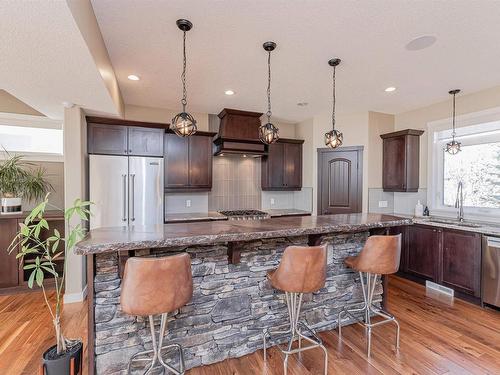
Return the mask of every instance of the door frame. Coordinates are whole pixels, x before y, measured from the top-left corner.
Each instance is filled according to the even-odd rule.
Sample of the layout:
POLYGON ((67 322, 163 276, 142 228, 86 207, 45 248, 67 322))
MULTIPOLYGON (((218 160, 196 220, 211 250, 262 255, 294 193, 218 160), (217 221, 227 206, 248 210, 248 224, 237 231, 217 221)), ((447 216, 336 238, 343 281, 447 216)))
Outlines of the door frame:
POLYGON ((327 147, 321 148, 317 148, 317 209, 316 211, 318 216, 322 215, 321 199, 322 193, 322 181, 321 166, 320 161, 323 154, 331 152, 343 152, 354 151, 358 153, 357 179, 358 181, 357 204, 360 210, 359 212, 362 212, 363 180, 363 162, 364 146, 360 145, 361 146, 346 146, 333 149, 327 147))

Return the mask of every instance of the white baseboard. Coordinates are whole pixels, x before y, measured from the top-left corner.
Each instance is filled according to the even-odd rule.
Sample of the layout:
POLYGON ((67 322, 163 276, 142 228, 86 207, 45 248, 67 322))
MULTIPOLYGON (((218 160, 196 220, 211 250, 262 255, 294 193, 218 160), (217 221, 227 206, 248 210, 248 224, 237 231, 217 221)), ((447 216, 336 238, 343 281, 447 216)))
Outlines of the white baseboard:
POLYGON ((87 295, 87 284, 82 291, 77 293, 65 293, 63 297, 63 300, 64 304, 75 303, 84 301, 87 295))

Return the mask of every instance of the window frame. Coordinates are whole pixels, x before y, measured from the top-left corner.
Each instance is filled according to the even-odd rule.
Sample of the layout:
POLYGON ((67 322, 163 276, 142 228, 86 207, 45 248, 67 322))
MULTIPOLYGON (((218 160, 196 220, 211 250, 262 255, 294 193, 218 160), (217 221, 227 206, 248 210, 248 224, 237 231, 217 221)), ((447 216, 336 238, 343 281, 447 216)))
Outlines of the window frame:
MULTIPOLYGON (((451 117, 444 119, 427 123, 428 135, 428 178, 427 201, 432 215, 445 216, 455 216, 458 210, 452 206, 447 206, 443 204, 444 196, 444 156, 443 147, 451 138, 451 117)), ((467 114, 456 117, 456 139, 465 145, 470 144, 481 144, 495 142, 500 142, 500 107, 487 110, 467 114), (492 131, 496 130, 496 133, 492 139, 492 131)), ((473 219, 484 220, 500 218, 500 208, 492 208, 468 207, 464 206, 464 214, 466 218, 473 219)))
MULTIPOLYGON (((63 120, 56 120, 41 116, 28 115, 12 113, 0 112, 0 125, 4 126, 23 127, 47 129, 55 129, 64 131, 63 128, 63 120)), ((64 162, 64 144, 63 147, 63 153, 28 152, 14 151, 10 152, 13 154, 23 155, 24 159, 28 161, 37 161, 60 162, 64 162)), ((5 159, 5 153, 0 151, 0 160, 5 159)))

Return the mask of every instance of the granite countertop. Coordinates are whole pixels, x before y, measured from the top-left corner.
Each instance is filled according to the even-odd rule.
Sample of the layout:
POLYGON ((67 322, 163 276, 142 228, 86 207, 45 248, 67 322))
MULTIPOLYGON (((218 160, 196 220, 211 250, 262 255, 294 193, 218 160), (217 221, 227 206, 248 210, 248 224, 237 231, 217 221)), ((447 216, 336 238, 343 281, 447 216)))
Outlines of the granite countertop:
POLYGON ((259 220, 237 221, 214 221, 199 223, 176 223, 147 227, 134 226, 129 228, 124 227, 99 228, 90 231, 85 238, 76 245, 75 250, 77 254, 84 255, 117 251, 176 246, 184 246, 254 240, 258 239, 331 233, 345 233, 363 231, 375 228, 398 226, 412 224, 412 220, 388 215, 360 213, 356 214, 313 216, 299 216, 281 217, 259 220))
POLYGON ((478 233, 486 235, 495 236, 500 236, 500 225, 495 223, 482 221, 472 220, 465 220, 466 225, 459 225, 452 222, 457 219, 454 218, 446 217, 431 216, 423 217, 414 217, 413 215, 403 214, 394 214, 395 216, 403 218, 407 218, 411 219, 416 224, 427 225, 436 227, 447 228, 478 233), (432 220, 442 220, 448 222, 437 222, 432 220), (478 225, 476 226, 468 226, 467 224, 478 225))
POLYGON ((215 211, 207 211, 209 212, 189 213, 177 213, 169 214, 165 215, 165 220, 164 218, 165 223, 170 223, 190 221, 196 222, 197 221, 225 220, 227 220, 227 217, 215 211))
POLYGON ((291 216, 307 215, 311 215, 311 213, 312 212, 303 210, 297 209, 269 209, 265 210, 262 210, 267 213, 272 217, 291 216))

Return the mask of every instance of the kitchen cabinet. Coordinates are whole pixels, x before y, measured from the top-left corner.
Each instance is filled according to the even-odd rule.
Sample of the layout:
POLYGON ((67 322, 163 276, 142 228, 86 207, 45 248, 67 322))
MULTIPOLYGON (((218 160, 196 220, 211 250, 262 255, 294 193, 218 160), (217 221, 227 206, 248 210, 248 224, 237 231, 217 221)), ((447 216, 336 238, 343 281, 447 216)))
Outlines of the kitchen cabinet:
POLYGON ((403 277, 407 276, 414 280, 422 282, 429 280, 454 290, 460 297, 472 297, 472 302, 478 302, 480 297, 481 263, 481 234, 467 231, 424 225, 415 224, 407 227, 406 247, 402 253, 402 265, 399 272, 403 277))
POLYGON ((404 272, 408 273, 426 280, 438 282, 439 260, 439 234, 438 229, 431 226, 421 225, 413 225, 408 228, 408 248, 405 252, 406 258, 404 272))
POLYGON ((440 284, 449 287, 453 289, 476 297, 480 297, 481 261, 481 235, 477 233, 448 229, 444 229, 442 233, 442 239, 443 247, 442 252, 441 275, 440 284))
POLYGON ((303 140, 285 139, 279 139, 277 142, 268 146, 268 155, 262 158, 261 179, 261 184, 262 190, 300 190, 302 187, 302 148, 303 140))
POLYGON ((18 260, 16 258, 16 254, 9 254, 7 250, 17 231, 17 219, 1 218, 0 219, 0 288, 5 288, 17 286, 19 282, 18 260))
POLYGON ((165 192, 192 191, 207 191, 211 190, 212 184, 212 161, 213 145, 212 140, 215 133, 203 132, 198 132, 192 136, 184 138, 178 136, 173 133, 166 133, 164 136, 164 142, 165 192))
POLYGON ((142 126, 142 124, 149 125, 144 123, 96 118, 87 118, 88 124, 88 152, 91 154, 116 155, 141 156, 163 156, 163 136, 166 128, 160 126, 152 127, 142 126), (133 126, 132 124, 141 124, 141 126, 133 126))
POLYGON ((393 192, 414 192, 418 191, 419 185, 419 151, 420 137, 424 132, 421 130, 409 129, 380 135, 383 140, 383 190, 393 192))

